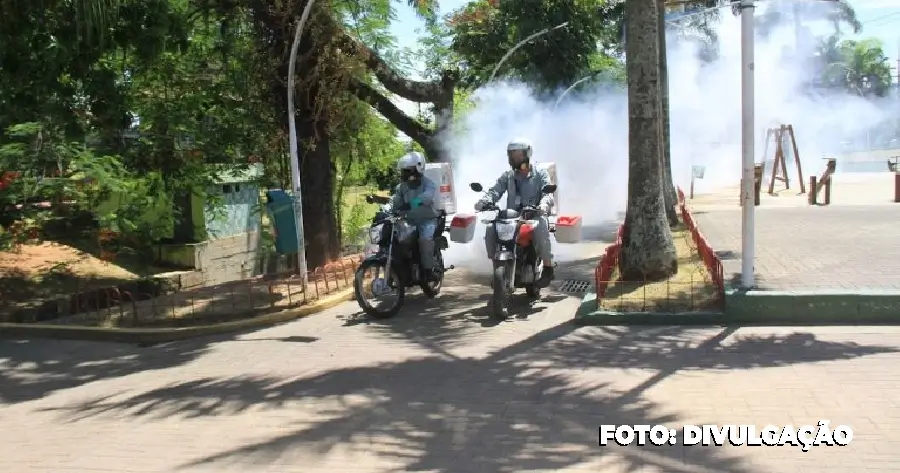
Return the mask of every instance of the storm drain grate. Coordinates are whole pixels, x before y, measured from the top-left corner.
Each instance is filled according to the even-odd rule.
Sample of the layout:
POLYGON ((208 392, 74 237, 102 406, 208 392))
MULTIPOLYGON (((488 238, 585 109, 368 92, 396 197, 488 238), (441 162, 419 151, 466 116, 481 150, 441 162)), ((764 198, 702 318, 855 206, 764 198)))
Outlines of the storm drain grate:
POLYGON ((569 293, 582 293, 586 292, 591 288, 592 284, 590 281, 580 280, 563 280, 559 285, 557 290, 560 292, 569 293))

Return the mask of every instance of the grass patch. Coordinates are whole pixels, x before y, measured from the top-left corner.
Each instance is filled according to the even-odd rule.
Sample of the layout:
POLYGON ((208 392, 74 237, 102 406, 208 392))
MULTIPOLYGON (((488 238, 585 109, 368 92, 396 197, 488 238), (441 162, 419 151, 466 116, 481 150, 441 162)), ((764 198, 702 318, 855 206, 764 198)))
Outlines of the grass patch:
POLYGON ((599 301, 600 309, 621 312, 679 312, 702 311, 718 308, 720 304, 720 298, 708 272, 702 261, 689 231, 682 224, 671 231, 678 256, 678 273, 663 281, 648 283, 620 281, 617 268, 614 272, 604 297, 599 301))

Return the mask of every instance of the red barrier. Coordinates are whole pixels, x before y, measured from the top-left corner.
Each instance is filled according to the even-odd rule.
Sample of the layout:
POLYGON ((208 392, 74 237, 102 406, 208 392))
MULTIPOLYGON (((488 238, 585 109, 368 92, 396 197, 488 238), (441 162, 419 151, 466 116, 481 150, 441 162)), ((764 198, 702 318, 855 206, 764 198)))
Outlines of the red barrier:
POLYGON ((595 284, 598 300, 604 296, 609 284, 614 270, 618 264, 618 259, 622 244, 622 240, 624 232, 624 225, 620 225, 617 231, 615 243, 605 248, 604 254, 600 259, 595 270, 595 284))
MULTIPOLYGON (((699 230, 691 213, 684 203, 684 191, 678 186, 679 208, 683 222, 690 232, 701 259, 709 272, 712 280, 720 295, 724 295, 724 274, 721 260, 699 230)), ((600 259, 594 273, 598 300, 604 296, 615 268, 617 267, 625 229, 623 224, 618 227, 615 243, 607 247, 605 253, 600 259)))
MULTIPOLYGON (((710 274, 712 280, 720 295, 724 295, 724 273, 721 260, 706 239, 699 230, 693 217, 687 206, 682 203, 680 208, 682 219, 685 225, 691 233, 692 238, 703 262, 710 274)), ((679 195, 683 195, 683 191, 678 187, 679 195)))

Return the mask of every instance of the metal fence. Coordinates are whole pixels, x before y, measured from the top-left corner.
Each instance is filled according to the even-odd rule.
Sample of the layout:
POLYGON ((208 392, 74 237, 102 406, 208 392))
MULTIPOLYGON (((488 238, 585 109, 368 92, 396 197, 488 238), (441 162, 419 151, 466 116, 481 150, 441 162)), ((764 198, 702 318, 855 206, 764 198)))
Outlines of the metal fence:
MULTIPOLYGON (((216 285, 207 285, 203 274, 213 274, 226 268, 210 268, 203 272, 181 272, 169 278, 158 277, 120 286, 81 292, 44 302, 26 311, 8 312, 4 321, 54 324, 125 327, 182 326, 229 321, 295 308, 352 286, 355 270, 362 258, 362 254, 353 254, 309 272, 306 286, 299 274, 289 269, 281 269, 261 275, 216 285)), ((257 262, 257 267, 272 267, 270 258, 257 262)))

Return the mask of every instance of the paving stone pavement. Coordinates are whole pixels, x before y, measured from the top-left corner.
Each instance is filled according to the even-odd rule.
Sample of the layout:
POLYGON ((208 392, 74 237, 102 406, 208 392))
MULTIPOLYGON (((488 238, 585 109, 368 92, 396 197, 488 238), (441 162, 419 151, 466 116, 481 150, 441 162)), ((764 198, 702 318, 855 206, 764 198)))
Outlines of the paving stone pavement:
MULTIPOLYGON (((857 189, 856 200, 839 205, 812 207, 805 204, 805 197, 776 198, 765 196, 755 212, 756 273, 759 288, 776 290, 863 289, 900 290, 900 204, 886 204, 880 201, 883 176, 879 175, 870 185, 879 192, 868 195, 863 194, 867 176, 851 176, 857 189)), ((730 205, 724 205, 725 198, 721 195, 702 196, 689 204, 699 227, 711 245, 722 257, 726 280, 739 281, 741 269, 741 212, 736 200, 730 205)))
POLYGON ((121 345, 58 341, 0 341, 0 471, 15 473, 46 472, 404 472, 682 472, 749 473, 849 471, 900 471, 895 442, 900 441, 900 328, 794 328, 575 327, 570 321, 579 299, 552 293, 533 307, 522 305, 516 317, 497 326, 486 322, 486 290, 458 278, 436 301, 414 298, 397 318, 376 323, 360 316, 352 303, 282 326, 246 333, 140 348, 121 345), (813 424, 822 418, 854 427, 853 444, 840 448, 817 447, 806 453, 795 447, 598 447, 599 424, 664 424, 675 429, 682 424, 813 424))

